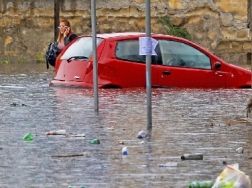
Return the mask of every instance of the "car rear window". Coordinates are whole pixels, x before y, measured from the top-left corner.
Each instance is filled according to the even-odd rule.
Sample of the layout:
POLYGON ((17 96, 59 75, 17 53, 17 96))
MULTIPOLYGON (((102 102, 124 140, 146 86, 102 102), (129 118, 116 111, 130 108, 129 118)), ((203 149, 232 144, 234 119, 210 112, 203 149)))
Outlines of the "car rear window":
POLYGON ((139 55, 139 41, 137 40, 128 40, 126 41, 120 41, 117 43, 116 52, 116 57, 120 59, 130 61, 137 62, 141 62, 145 63, 145 56, 141 55, 139 55))
MULTIPOLYGON (((78 39, 64 52, 64 53, 61 57, 61 59, 68 59, 72 57, 78 56, 82 57, 86 57, 89 58, 92 52, 92 37, 83 37, 78 39)), ((100 44, 103 39, 99 38, 97 38, 97 47, 100 44)))

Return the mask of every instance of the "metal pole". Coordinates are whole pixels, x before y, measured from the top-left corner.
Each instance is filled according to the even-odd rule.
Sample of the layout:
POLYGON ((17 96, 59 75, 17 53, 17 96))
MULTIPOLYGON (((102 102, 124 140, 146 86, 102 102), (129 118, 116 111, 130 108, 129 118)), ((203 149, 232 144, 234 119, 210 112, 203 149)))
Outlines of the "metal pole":
MULTIPOLYGON (((248 11, 247 9, 248 15, 248 25, 251 33, 252 30, 252 0, 248 0, 248 11)), ((252 49, 250 49, 249 57, 250 61, 250 65, 251 67, 250 66, 251 76, 251 86, 250 86, 252 89, 252 49)))
POLYGON ((60 4, 60 0, 54 0, 54 41, 58 40, 57 39, 58 32, 58 28, 57 28, 59 24, 59 15, 60 9, 59 11, 60 4))
POLYGON ((99 111, 98 102, 99 104, 98 97, 98 71, 97 58, 96 35, 96 0, 91 0, 91 15, 92 29, 92 33, 93 51, 93 81, 94 99, 94 108, 97 113, 99 111))
MULTIPOLYGON (((147 130, 150 131, 151 131, 152 127, 152 93, 151 76, 151 55, 146 55, 146 83, 147 101, 147 130)), ((150 4, 150 0, 145 0, 146 10, 146 17, 145 21, 146 33, 146 37, 151 37, 151 21, 150 17, 151 13, 150 4)))
POLYGON ((252 88, 252 49, 250 49, 250 55, 249 53, 250 57, 250 64, 251 78, 251 83, 250 88, 252 88))

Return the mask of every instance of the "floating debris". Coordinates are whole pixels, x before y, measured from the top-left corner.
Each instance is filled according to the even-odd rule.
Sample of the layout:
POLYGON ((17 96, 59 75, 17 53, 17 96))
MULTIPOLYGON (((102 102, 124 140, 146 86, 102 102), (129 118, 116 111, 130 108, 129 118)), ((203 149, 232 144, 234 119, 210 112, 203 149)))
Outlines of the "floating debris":
POLYGON ((168 162, 166 163, 157 165, 160 167, 177 167, 178 165, 178 163, 176 162, 168 162))
POLYGON ((250 112, 251 114, 252 106, 252 98, 250 98, 247 105, 246 110, 247 108, 247 117, 248 119, 250 112))
POLYGON ((247 119, 243 118, 237 118, 235 119, 231 119, 225 120, 226 125, 231 126, 232 125, 236 125, 246 123, 250 123, 252 122, 247 119))
POLYGON ((14 107, 19 105, 18 104, 14 102, 9 105, 14 107))
POLYGON ((55 155, 54 155, 50 157, 59 158, 71 157, 75 157, 84 156, 84 154, 83 153, 79 153, 77 154, 69 154, 55 155))
POLYGON ((127 156, 128 154, 128 148, 126 146, 122 148, 122 154, 123 156, 127 156))
MULTIPOLYGON (((13 107, 19 106, 19 104, 15 102, 14 102, 9 105, 13 107)), ((22 104, 20 105, 24 107, 29 105, 27 105, 22 103, 22 104)))
POLYGON ((222 162, 223 165, 227 165, 227 162, 225 161, 222 162))
POLYGON ((232 188, 236 187, 243 188, 251 188, 251 184, 249 176, 244 173, 243 171, 239 170, 239 164, 234 164, 232 165, 227 165, 219 175, 216 179, 212 188, 232 188))
POLYGON ((205 125, 205 127, 214 127, 216 125, 212 122, 210 123, 205 125))
POLYGON ((240 147, 236 149, 236 152, 240 154, 244 153, 244 148, 242 147, 240 147))
POLYGON ((23 137, 24 142, 25 141, 29 141, 27 142, 33 141, 33 137, 32 133, 26 133, 23 137))
POLYGON ((143 130, 139 131, 139 132, 137 136, 138 139, 142 139, 146 137, 147 135, 148 134, 144 131, 143 130))
POLYGON ((203 160, 203 154, 185 154, 181 156, 181 160, 203 160))
POLYGON ((70 134, 66 136, 73 137, 85 137, 85 134, 83 133, 81 134, 70 134))
POLYGON ((68 188, 87 188, 84 186, 79 186, 81 187, 77 186, 73 186, 69 185, 68 188))
POLYGON ((91 144, 100 144, 100 140, 98 139, 94 139, 88 142, 91 144))
POLYGON ((207 181, 193 181, 189 184, 189 188, 212 188, 212 187, 214 183, 214 181, 209 180, 207 181))
POLYGON ((124 145, 125 144, 124 141, 119 141, 119 144, 124 145))
POLYGON ((66 130, 53 130, 55 131, 50 131, 45 134, 49 135, 66 135, 66 130))

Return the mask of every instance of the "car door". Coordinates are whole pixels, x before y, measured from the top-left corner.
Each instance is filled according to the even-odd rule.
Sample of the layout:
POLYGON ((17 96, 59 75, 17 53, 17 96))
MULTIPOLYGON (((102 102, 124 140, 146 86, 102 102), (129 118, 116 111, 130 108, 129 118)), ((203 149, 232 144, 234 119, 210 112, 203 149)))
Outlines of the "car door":
POLYGON ((205 53, 203 51, 181 41, 167 40, 161 39, 163 40, 159 40, 159 44, 158 47, 160 51, 162 61, 161 65, 157 65, 155 69, 155 73, 158 78, 158 82, 161 87, 176 87, 199 88, 213 88, 226 87, 229 74, 220 70, 212 69, 211 57, 205 53))
MULTIPOLYGON (((113 67, 114 71, 113 70, 114 74, 113 82, 118 84, 119 86, 124 87, 145 87, 146 83, 146 73, 145 56, 141 55, 139 55, 139 42, 137 37, 136 39, 132 39, 122 40, 116 41, 115 48, 115 59, 110 61, 110 66, 113 67)), ((156 79, 152 76, 152 83, 156 79)), ((155 63, 153 57, 152 59, 152 63, 155 63)))

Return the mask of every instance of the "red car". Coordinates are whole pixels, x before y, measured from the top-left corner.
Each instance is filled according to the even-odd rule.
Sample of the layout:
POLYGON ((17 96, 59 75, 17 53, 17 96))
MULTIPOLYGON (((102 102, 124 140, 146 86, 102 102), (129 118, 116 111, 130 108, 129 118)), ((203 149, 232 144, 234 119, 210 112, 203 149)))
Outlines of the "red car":
MULTIPOLYGON (((151 68, 152 74, 152 87, 171 87, 194 88, 251 88, 252 82, 251 83, 252 76, 251 71, 231 64, 227 63, 202 47, 188 40, 173 36, 158 34, 152 34, 152 38, 156 39, 159 42, 155 49, 157 55, 153 55, 151 68)), ((117 88, 142 87, 146 87, 146 75, 145 56, 139 54, 139 38, 146 35, 143 33, 112 33, 110 34, 97 34, 97 41, 98 77, 98 84, 100 88, 117 88)), ((76 86, 89 88, 93 87, 93 72, 92 49, 92 36, 81 36, 68 45, 65 50, 61 52, 56 61, 55 70, 55 76, 50 85, 76 86)))

